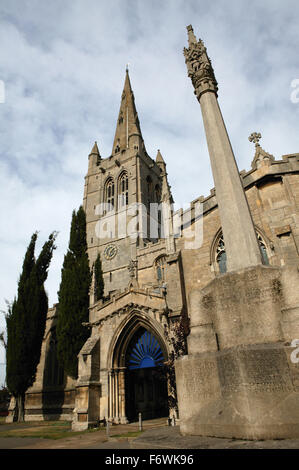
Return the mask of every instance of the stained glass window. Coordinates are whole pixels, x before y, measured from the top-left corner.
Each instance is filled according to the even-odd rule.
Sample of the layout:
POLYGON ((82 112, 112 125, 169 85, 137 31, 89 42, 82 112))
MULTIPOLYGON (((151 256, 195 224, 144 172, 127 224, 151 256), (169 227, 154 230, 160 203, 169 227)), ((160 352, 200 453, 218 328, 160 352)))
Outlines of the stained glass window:
POLYGON ((156 271, 157 279, 160 283, 161 282, 165 281, 165 256, 162 256, 156 260, 156 271))
POLYGON ((143 328, 141 328, 138 333, 138 334, 134 336, 132 341, 128 349, 128 357, 127 364, 129 369, 139 369, 144 368, 155 367, 163 365, 164 359, 163 353, 160 345, 156 338, 152 333, 148 331, 143 328))

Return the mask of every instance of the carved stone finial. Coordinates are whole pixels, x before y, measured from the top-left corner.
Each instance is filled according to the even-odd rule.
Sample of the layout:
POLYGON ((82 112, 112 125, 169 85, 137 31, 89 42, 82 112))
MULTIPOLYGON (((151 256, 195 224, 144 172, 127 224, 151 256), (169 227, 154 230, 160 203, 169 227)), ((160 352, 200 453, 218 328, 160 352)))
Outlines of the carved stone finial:
POLYGON ((188 72, 188 76, 190 77, 198 100, 199 100, 202 94, 208 91, 214 92, 217 95, 218 88, 212 65, 203 42, 200 38, 197 42, 191 25, 187 26, 189 47, 184 49, 184 54, 188 72))
POLYGON ((192 25, 188 25, 190 26, 187 26, 188 36, 189 47, 192 44, 196 44, 197 42, 196 35, 195 37, 192 25))
POLYGON ((259 146, 259 142, 261 138, 262 137, 260 133, 257 133, 255 132, 251 134, 248 139, 249 139, 250 142, 254 142, 256 147, 259 146))
POLYGON ((270 166, 275 159, 274 156, 265 151, 260 145, 259 142, 261 138, 262 137, 260 133, 253 132, 249 137, 249 141, 254 143, 256 148, 256 150, 254 158, 251 165, 253 170, 254 169, 258 169, 262 166, 270 166))

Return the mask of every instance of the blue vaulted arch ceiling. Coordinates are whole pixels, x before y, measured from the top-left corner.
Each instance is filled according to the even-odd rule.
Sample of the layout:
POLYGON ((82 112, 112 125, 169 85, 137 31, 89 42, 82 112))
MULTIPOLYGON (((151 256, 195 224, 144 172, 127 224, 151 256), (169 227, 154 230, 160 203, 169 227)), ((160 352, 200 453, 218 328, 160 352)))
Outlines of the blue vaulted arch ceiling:
POLYGON ((140 328, 135 334, 128 345, 126 357, 126 365, 130 370, 162 366, 165 359, 160 345, 155 335, 144 328, 140 328))

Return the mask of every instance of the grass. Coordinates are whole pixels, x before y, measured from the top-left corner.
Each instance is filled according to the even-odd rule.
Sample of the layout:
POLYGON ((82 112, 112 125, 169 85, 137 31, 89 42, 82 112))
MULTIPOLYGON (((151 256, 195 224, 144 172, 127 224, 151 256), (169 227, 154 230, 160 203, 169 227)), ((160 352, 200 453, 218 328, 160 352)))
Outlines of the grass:
POLYGON ((4 431, 0 431, 0 437, 15 437, 51 439, 55 439, 55 440, 64 438, 75 437, 75 436, 98 431, 103 429, 97 428, 90 429, 83 431, 71 431, 71 422, 57 422, 43 422, 25 423, 25 424, 29 427, 21 427, 24 423, 12 423, 13 429, 7 429, 4 431), (18 428, 18 424, 22 425, 18 428))

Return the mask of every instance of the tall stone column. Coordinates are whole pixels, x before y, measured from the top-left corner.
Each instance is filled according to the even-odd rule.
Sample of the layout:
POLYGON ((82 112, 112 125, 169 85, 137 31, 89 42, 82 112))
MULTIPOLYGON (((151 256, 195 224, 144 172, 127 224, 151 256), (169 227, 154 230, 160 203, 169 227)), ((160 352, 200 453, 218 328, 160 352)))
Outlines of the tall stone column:
POLYGON ((115 373, 115 408, 116 406, 115 415, 115 423, 119 424, 119 372, 116 368, 115 373))
POLYGON ((114 372, 110 371, 108 373, 108 397, 109 401, 108 410, 108 417, 109 421, 111 421, 113 417, 113 373, 114 372))
POLYGON ((128 420, 126 416, 125 401, 125 372, 126 368, 119 368, 119 396, 120 404, 119 402, 120 419, 120 423, 123 424, 127 424, 128 420))
POLYGON ((191 25, 187 27, 189 40, 189 47, 184 49, 184 54, 189 76, 195 89, 195 94, 200 104, 202 113, 215 186, 217 200, 227 255, 227 271, 234 271, 262 264, 262 258, 247 200, 242 184, 231 144, 217 99, 217 83, 211 63, 202 40, 197 41, 191 25))
MULTIPOLYGON (((284 283, 285 275, 279 267, 262 265, 261 255, 249 209, 229 139, 217 100, 217 84, 211 64, 202 41, 197 42, 191 26, 188 26, 189 48, 185 50, 186 64, 201 106, 214 178, 217 198, 226 248, 229 274, 213 278, 204 288, 194 288, 189 294, 190 332, 188 339, 188 354, 178 359, 175 364, 180 422, 180 433, 188 435, 227 437, 246 439, 263 439, 294 438, 299 436, 299 391, 296 382, 298 365, 291 362, 288 331, 285 299, 289 295, 284 283)), ((296 331, 298 321, 293 318, 292 331, 296 331)), ((297 309, 294 302, 291 310, 297 309)))

